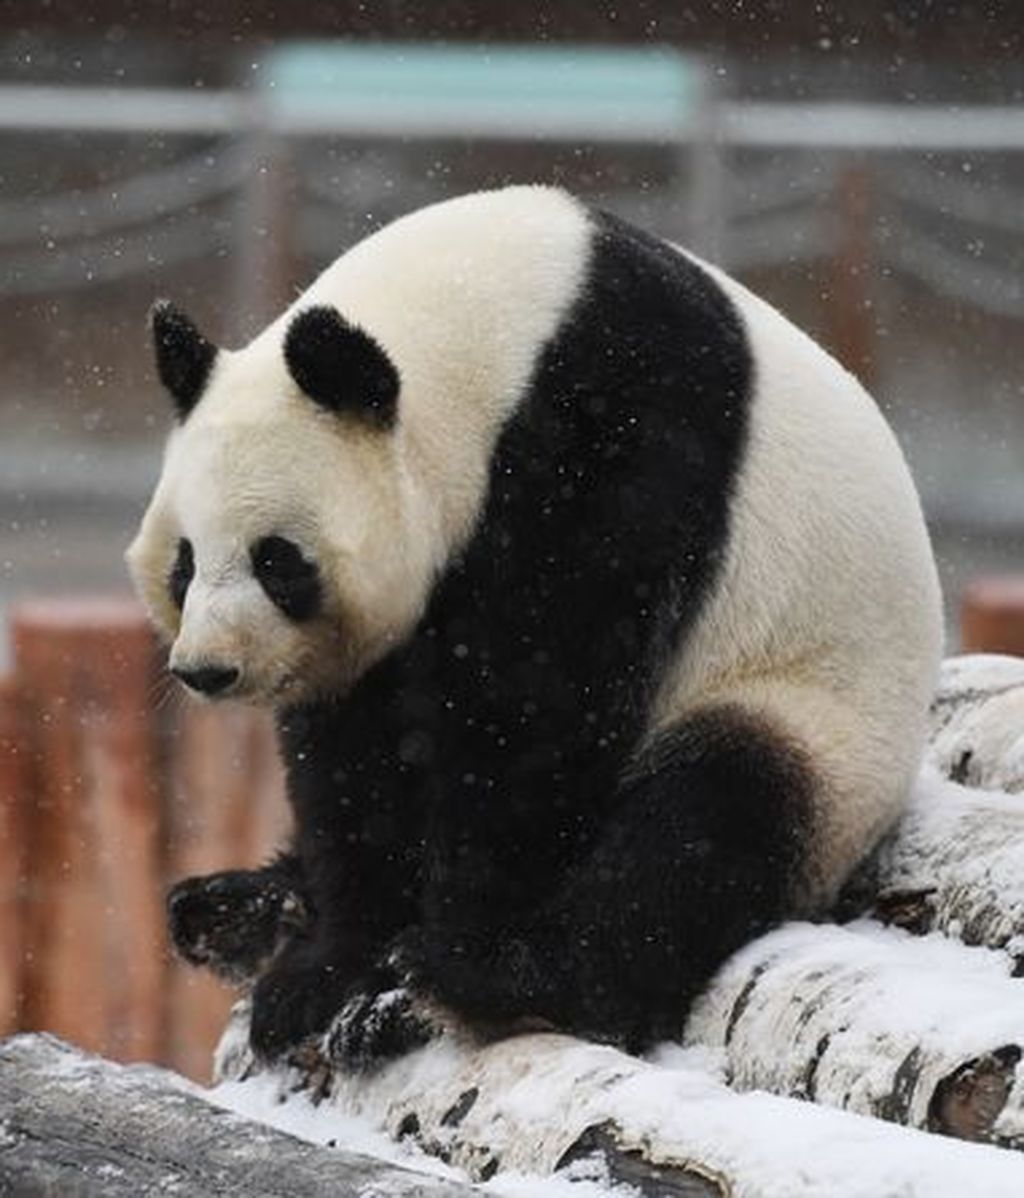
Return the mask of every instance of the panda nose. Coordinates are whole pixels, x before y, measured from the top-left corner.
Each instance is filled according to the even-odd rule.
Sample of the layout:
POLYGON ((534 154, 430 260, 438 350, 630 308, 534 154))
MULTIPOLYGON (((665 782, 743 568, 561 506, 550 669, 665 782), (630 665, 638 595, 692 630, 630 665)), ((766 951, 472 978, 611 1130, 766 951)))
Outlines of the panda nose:
POLYGON ((225 690, 235 682, 239 675, 238 669, 231 667, 207 666, 195 669, 172 667, 171 672, 190 688, 207 696, 212 696, 225 690))

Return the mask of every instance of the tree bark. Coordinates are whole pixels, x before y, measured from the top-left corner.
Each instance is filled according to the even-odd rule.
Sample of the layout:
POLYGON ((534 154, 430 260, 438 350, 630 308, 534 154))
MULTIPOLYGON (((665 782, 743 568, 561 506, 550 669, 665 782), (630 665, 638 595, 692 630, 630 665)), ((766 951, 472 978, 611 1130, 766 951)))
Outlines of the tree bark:
MULTIPOLYGON (((737 1093, 745 1079, 735 1073, 733 1090, 703 1067, 707 1053, 660 1064, 554 1033, 532 1033, 478 1047, 450 1036, 369 1075, 345 1076, 313 1053, 302 1066, 263 1075, 262 1085, 273 1079, 284 1103, 316 1102, 346 1116, 356 1116, 400 1140, 411 1138, 426 1152, 464 1170, 474 1182, 488 1180, 501 1170, 544 1176, 570 1167, 572 1176, 629 1181, 642 1195, 683 1195, 704 1198, 806 1198, 836 1192, 837 1162, 849 1161, 858 1178, 857 1194, 905 1193, 910 1198, 960 1198, 969 1180, 980 1177, 986 1198, 1017 1198, 1024 1189, 1024 1160, 1014 1152, 937 1136, 922 1136, 905 1128, 769 1093, 737 1093)), ((244 1002, 237 1007, 219 1053, 220 1096, 229 1104, 257 1072, 247 1046, 248 1011, 244 1002)), ((945 1066, 921 1073, 936 1084, 935 1106, 950 1134, 960 1134, 966 1119, 953 1110, 973 1081, 961 1065, 970 1053, 970 1037, 961 1037, 965 1055, 947 1052, 945 1066)), ((774 1038, 757 1046, 769 1069, 788 1029, 768 1028, 762 1019, 736 1049, 746 1052, 762 1033, 774 1038)), ((902 1111, 903 1060, 893 1060, 890 1108, 878 1102, 871 1112, 895 1120, 902 1111)), ((728 992, 735 1024, 742 1015, 744 982, 736 977, 728 992)), ((1024 1032, 1024 1016, 1002 1010, 1004 1025, 1024 1032)), ((801 984, 799 976, 780 968, 779 985, 801 984)), ((820 953, 803 974, 806 983, 823 967, 820 953)), ((817 1095, 823 1102, 833 1064, 827 1063, 817 1095)), ((795 927, 812 941, 821 928, 795 927)), ((860 1068, 874 1069, 871 1055, 858 1057, 860 1068)), ((779 991, 764 971, 757 984, 779 991)), ((995 989, 980 988, 980 998, 991 1001, 995 989)), ((980 1019, 976 1041, 988 1044, 980 1019)), ((906 940, 899 934, 879 930, 883 938, 906 940)), ((994 1116, 976 1138, 989 1135, 994 1116)), ((973 1065, 987 1079, 985 1061, 973 1065)), ((779 946, 783 958, 794 946, 779 946)), ((811 1061, 818 1044, 808 1044, 811 1061)))
POLYGON ((917 941, 864 921, 847 927, 792 924, 754 942, 731 959, 703 995, 687 1024, 686 1041, 724 1050, 729 1083, 740 1090, 759 1089, 815 1101, 924 1130, 1016 1148, 1023 1148, 1024 1089, 1013 1084, 1024 1041, 1024 995, 996 955, 967 953, 960 944, 917 941))
POLYGON ((946 660, 931 713, 925 761, 958 786, 943 786, 923 776, 899 825, 854 882, 848 896, 848 907, 870 911, 880 920, 919 934, 935 930, 967 944, 1006 950, 1013 959, 1016 976, 1024 974, 1024 784, 1024 659, 974 654, 946 660))
POLYGON ((986 654, 973 654, 947 659, 943 664, 938 690, 932 705, 926 759, 948 778, 965 786, 1024 795, 1024 658, 986 654))
POLYGON ((1012 959, 1015 976, 1024 975, 1024 801, 1019 797, 940 783, 920 786, 896 834, 885 843, 856 885, 862 894, 871 893, 870 908, 877 920, 920 934, 936 930, 966 944, 1005 950, 1012 959))
POLYGON ((391 1198, 461 1198, 472 1193, 470 1187, 342 1150, 320 1147, 214 1106, 182 1078, 151 1067, 123 1067, 83 1053, 47 1035, 21 1035, 0 1044, 0 1192, 13 1198, 94 1198, 136 1198, 143 1194, 185 1194, 192 1198, 311 1198, 331 1194, 386 1194, 391 1198))

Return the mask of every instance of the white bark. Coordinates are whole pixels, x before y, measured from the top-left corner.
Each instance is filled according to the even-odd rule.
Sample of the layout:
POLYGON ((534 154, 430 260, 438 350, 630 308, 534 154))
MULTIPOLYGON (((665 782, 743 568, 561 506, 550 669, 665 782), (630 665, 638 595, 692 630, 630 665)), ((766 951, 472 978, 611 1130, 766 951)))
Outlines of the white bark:
POLYGON ((940 785, 924 771, 902 821, 858 883, 859 891, 881 920, 919 932, 937 930, 970 944, 1007 950, 1015 959, 1017 972, 1024 970, 1024 659, 977 655, 946 660, 932 710, 925 762, 959 785, 940 785))
MULTIPOLYGON (((423 1149, 463 1168, 474 1181, 496 1176, 497 1193, 505 1170, 546 1176, 574 1149, 586 1156, 587 1143, 596 1140, 605 1165, 588 1173, 583 1160, 576 1175, 627 1178, 641 1194, 748 1198, 961 1198, 972 1191, 988 1198, 1018 1198, 1024 1190, 1024 1160, 1017 1153, 918 1132, 809 1103, 762 1093, 737 1093, 677 1049, 664 1065, 643 1061, 608 1048, 553 1034, 531 1034, 478 1048, 447 1041, 435 1043, 365 1079, 283 1072, 217 1088, 217 1101, 236 1103, 247 1088, 274 1083, 285 1106, 265 1105, 271 1119, 309 1104, 309 1095, 295 1090, 296 1081, 319 1084, 320 1118, 326 1108, 336 1113, 339 1126, 352 1114, 398 1138, 413 1138, 423 1149)), ((249 1063, 245 1040, 246 1011, 237 1011, 220 1059, 231 1076, 244 1077, 249 1063)))
POLYGON ((726 964, 695 1008, 686 1028, 686 1041, 724 1050, 730 1084, 741 1090, 758 1089, 805 1098, 914 1127, 1020 1147, 1021 1092, 1010 1093, 1024 1040, 1024 1004, 1021 984, 1009 977, 1006 962, 996 955, 937 940, 917 940, 864 920, 852 926, 790 925, 747 946, 726 964), (972 1079, 977 1093, 965 1092, 972 1079))
POLYGON ((971 789, 923 776, 895 836, 883 845, 870 873, 874 912, 884 922, 893 923, 919 933, 936 930, 967 944, 1006 950, 1014 959, 1018 973, 1024 970, 1024 797, 971 789))
POLYGON ((1024 793, 1024 658, 993 655, 968 655, 949 659, 944 662, 936 698, 932 706, 927 760, 946 776, 968 786, 1017 794, 1024 793))

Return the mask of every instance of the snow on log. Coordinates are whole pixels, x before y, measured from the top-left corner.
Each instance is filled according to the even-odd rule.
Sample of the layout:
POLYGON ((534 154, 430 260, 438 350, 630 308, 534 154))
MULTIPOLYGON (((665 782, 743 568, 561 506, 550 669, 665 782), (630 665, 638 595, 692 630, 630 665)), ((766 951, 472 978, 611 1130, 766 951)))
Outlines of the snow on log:
POLYGON ((878 919, 919 933, 937 930, 970 944, 1009 950, 1019 974, 1024 970, 1024 659, 989 655, 974 655, 946 660, 930 715, 929 741, 923 770, 903 820, 852 887, 862 910, 870 907, 878 919), (933 770, 964 786, 941 783, 933 770))
MULTIPOLYGON (((707 1052, 666 1047, 657 1063, 553 1033, 536 1033, 475 1048, 442 1039, 368 1077, 354 1078, 323 1072, 265 1074, 219 1084, 213 1098, 252 1115, 305 1128, 314 1138, 340 1134, 353 1116, 463 1168, 475 1181, 491 1178, 492 1191, 539 1196, 549 1192, 537 1177, 566 1169, 566 1177, 628 1181, 640 1195, 746 1198, 859 1198, 962 1198, 965 1193, 985 1194, 985 1198, 1019 1198, 1024 1189, 1024 1158, 1002 1149, 930 1135, 821 1106, 762 1093, 735 1093, 707 1070, 707 1052), (514 1186, 515 1174, 534 1174, 534 1180, 514 1186), (316 1093, 294 1089, 302 1080, 317 1087, 316 1093)), ((246 1078, 252 1065, 245 1044, 247 1013, 241 1003, 224 1042, 220 1066, 232 1079, 246 1078)))
POLYGON ((651 1153, 650 1137, 657 1129, 640 1107, 624 1119, 638 1080, 654 1068, 615 1050, 554 1033, 519 1035, 481 1048, 459 1043, 450 1035, 369 1075, 346 1075, 312 1053, 303 1066, 259 1075, 248 1047, 249 1004, 237 1004, 217 1055, 215 1100, 271 1121, 280 1115, 280 1102, 295 1103, 303 1089, 330 1114, 324 1128, 333 1133, 342 1118, 353 1117, 464 1171, 473 1181, 488 1181, 500 1171, 546 1175, 560 1170, 572 1178, 626 1182, 640 1195, 667 1195, 682 1198, 726 1198, 733 1193, 725 1177, 680 1147, 651 1153))
POLYGON ((966 943, 1007 950, 1013 961, 1016 975, 1024 974, 1024 797, 966 788, 923 772, 896 834, 885 842, 856 889, 874 894, 870 904, 877 919, 919 933, 935 930, 966 943))
POLYGON ((185 1194, 192 1198, 309 1198, 330 1194, 371 1195, 390 1198, 461 1198, 473 1192, 465 1184, 426 1175, 351 1152, 317 1146, 210 1104, 199 1089, 176 1075, 148 1066, 124 1067, 81 1052, 46 1034, 15 1036, 0 1044, 0 1192, 20 1196, 60 1195, 64 1198, 136 1198, 143 1194, 185 1194))
POLYGON ((1005 957, 933 937, 922 941, 864 920, 848 927, 791 924, 747 946, 729 961, 697 1004, 687 1026, 686 1041, 725 1050, 729 1083, 741 1089, 760 1088, 820 1102, 914 1127, 1021 1148, 1023 1086, 1014 1083, 1024 1044, 1024 993, 1019 982, 1008 977, 1005 957))
POLYGON ((938 691, 932 706, 926 759, 948 777, 967 786, 1024 794, 1024 658, 978 654, 947 659, 943 664, 938 691))

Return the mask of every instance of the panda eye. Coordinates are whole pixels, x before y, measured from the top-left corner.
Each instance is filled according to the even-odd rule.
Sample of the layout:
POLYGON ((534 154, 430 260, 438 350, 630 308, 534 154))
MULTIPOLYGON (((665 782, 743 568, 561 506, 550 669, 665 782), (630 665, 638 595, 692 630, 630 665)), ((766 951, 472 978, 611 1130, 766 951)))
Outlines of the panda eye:
POLYGON ((191 542, 184 538, 178 540, 176 557, 168 579, 168 589, 173 603, 180 611, 183 607, 187 591, 195 573, 194 554, 191 542))
POLYGON ((289 618, 296 621, 306 620, 317 614, 321 605, 322 591, 317 566, 304 557, 301 550, 294 542, 279 536, 268 536, 259 540, 251 547, 250 556, 253 572, 269 599, 289 618))

